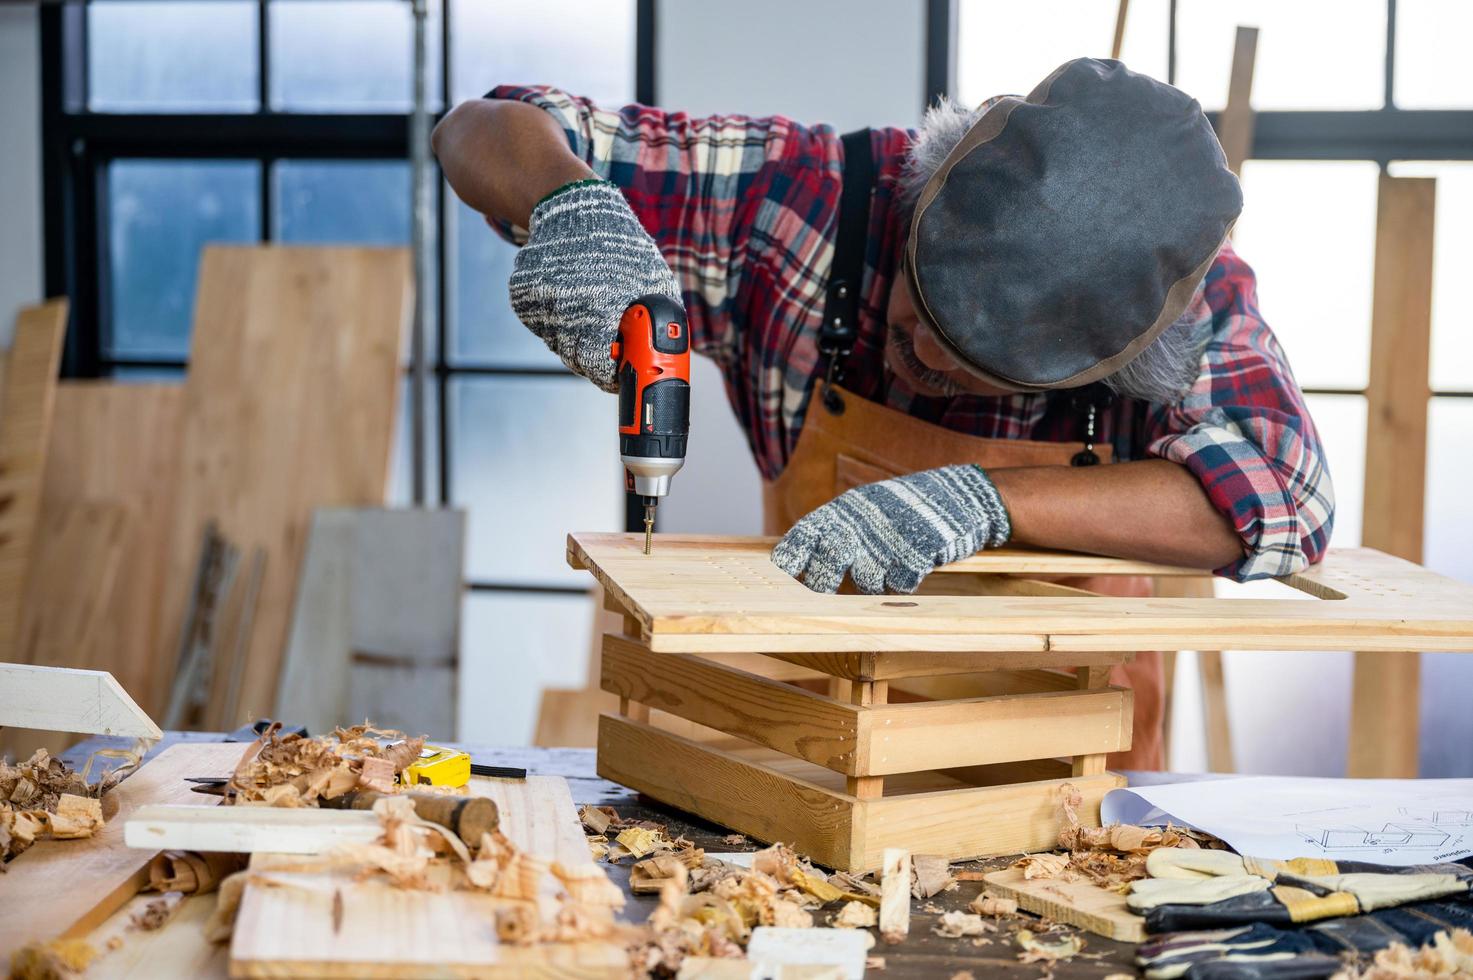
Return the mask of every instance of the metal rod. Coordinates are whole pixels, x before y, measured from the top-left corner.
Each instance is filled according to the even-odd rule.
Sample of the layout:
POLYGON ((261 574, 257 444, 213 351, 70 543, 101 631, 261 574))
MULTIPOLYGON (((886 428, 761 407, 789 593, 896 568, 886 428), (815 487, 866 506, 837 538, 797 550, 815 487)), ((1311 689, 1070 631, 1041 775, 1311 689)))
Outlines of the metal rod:
POLYGON ((427 74, 428 70, 426 22, 428 13, 426 0, 410 0, 414 23, 413 100, 409 131, 412 192, 412 243, 415 279, 415 300, 412 333, 411 368, 411 419, 412 501, 417 508, 427 506, 426 478, 427 460, 425 397, 427 384, 425 338, 434 290, 430 261, 431 197, 429 157, 430 121, 427 98, 427 74))

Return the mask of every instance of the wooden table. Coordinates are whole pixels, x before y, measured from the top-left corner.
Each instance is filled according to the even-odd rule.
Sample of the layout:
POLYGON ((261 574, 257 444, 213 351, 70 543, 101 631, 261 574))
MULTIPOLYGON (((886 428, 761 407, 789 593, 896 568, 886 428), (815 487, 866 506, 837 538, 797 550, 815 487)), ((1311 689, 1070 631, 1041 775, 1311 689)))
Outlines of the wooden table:
MULTIPOLYGON (((710 853, 757 849, 755 842, 738 848, 723 843, 726 829, 677 812, 596 775, 593 749, 499 748, 462 744, 479 763, 527 768, 530 773, 565 777, 576 803, 612 806, 625 818, 647 819, 667 824, 670 836, 684 836, 710 853)), ((922 910, 923 903, 914 903, 910 935, 904 943, 889 948, 879 942, 872 954, 886 957, 886 970, 868 973, 882 980, 947 977, 962 971, 1003 977, 1038 978, 1043 972, 1039 966, 1018 964, 1015 949, 999 939, 991 946, 973 947, 968 940, 939 938, 930 931, 940 915, 922 910)), ((1077 958, 1052 971, 1059 980, 1098 978, 1114 973, 1133 973, 1133 947, 1088 935, 1085 954, 1106 954, 1097 959, 1077 958)), ((628 921, 642 922, 657 905, 657 897, 628 893, 629 861, 619 865, 603 865, 630 898, 623 915, 628 921)), ((958 890, 936 896, 931 902, 944 911, 963 909, 982 887, 980 882, 962 882, 958 890)), ((92 751, 115 744, 116 740, 99 737, 82 742, 61 756, 69 764, 79 768, 92 751)), ((219 947, 217 955, 193 974, 202 978, 227 977, 225 947, 219 947)), ((155 752, 176 741, 219 741, 222 734, 169 732, 155 752)), ((109 958, 103 957, 87 976, 131 976, 126 972, 110 969, 109 958)), ((987 871, 1007 865, 1011 858, 961 864, 955 867, 987 871)), ((124 923, 115 921, 109 924, 115 931, 124 923)), ((157 936, 169 932, 169 924, 157 936)))

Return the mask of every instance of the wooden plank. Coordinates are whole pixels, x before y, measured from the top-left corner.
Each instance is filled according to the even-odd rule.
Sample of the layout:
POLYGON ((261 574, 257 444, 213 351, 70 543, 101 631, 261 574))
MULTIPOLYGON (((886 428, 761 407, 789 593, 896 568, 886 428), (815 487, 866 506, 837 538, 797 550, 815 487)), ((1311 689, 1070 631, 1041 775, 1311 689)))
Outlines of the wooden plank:
POLYGON ((125 819, 138 807, 148 803, 215 804, 216 799, 191 792, 187 777, 229 775, 240 758, 245 746, 228 743, 189 743, 170 746, 113 789, 104 800, 105 827, 89 840, 42 840, 10 862, 0 880, 0 906, 8 910, 0 919, 0 962, 8 962, 15 949, 29 941, 83 937, 138 893, 147 880, 147 866, 155 852, 127 847, 123 840, 125 819))
POLYGON ((261 546, 268 554, 256 609, 239 714, 256 716, 273 713, 300 561, 314 507, 381 504, 386 490, 399 384, 399 356, 412 293, 407 249, 210 246, 203 250, 185 400, 176 524, 163 609, 167 650, 176 648, 200 535, 209 518, 246 554, 261 546))
POLYGON ((1066 881, 1059 879, 1025 879, 1021 870, 1009 868, 984 875, 984 889, 991 894, 1017 901, 1020 908, 1061 924, 1078 927, 1119 942, 1140 943, 1147 940, 1144 917, 1129 911, 1123 894, 1102 888, 1086 880, 1066 881))
POLYGON ((91 655, 102 635, 129 529, 129 508, 109 501, 64 500, 47 497, 41 512, 40 529, 43 545, 33 557, 16 652, 19 663, 46 666, 90 667, 95 658, 91 655))
POLYGON ((860 715, 858 765, 864 774, 877 775, 1127 750, 1131 742, 1133 693, 1120 687, 1094 691, 1050 692, 888 705, 869 708, 860 715))
POLYGON ((155 931, 138 930, 133 924, 133 917, 141 913, 147 905, 161 898, 156 892, 134 897, 87 936, 87 941, 103 954, 89 966, 85 974, 87 980, 155 980, 163 976, 188 977, 192 980, 228 980, 228 947, 206 939, 206 926, 214 910, 216 899, 215 894, 182 896, 164 925, 155 931), (110 949, 109 942, 115 939, 121 942, 116 949, 110 949))
POLYGON ((0 727, 16 727, 51 731, 122 736, 157 740, 163 736, 158 727, 108 672, 19 664, 0 664, 0 727))
POLYGON ((68 306, 66 300, 54 300, 18 311, 11 345, 5 363, 6 374, 0 406, 0 661, 15 661, 23 599, 35 544, 61 348, 65 330, 68 306))
POLYGON ((1117 13, 1112 41, 1110 57, 1115 60, 1120 60, 1123 47, 1123 40, 1126 28, 1129 0, 1118 0, 1117 13))
POLYGON ((1239 26, 1236 30, 1230 73, 1227 100, 1218 122, 1218 135, 1230 170, 1236 174, 1241 174, 1243 163, 1251 156, 1254 128, 1254 115, 1251 105, 1251 99, 1258 32, 1258 28, 1239 26))
MULTIPOLYGON (((412 891, 373 881, 359 881, 361 865, 317 860, 310 870, 294 870, 289 859, 257 854, 251 869, 289 887, 247 886, 231 946, 231 976, 394 977, 622 977, 627 975, 627 956, 617 943, 590 942, 522 947, 501 945, 496 938, 495 913, 517 902, 465 891, 412 891)), ((565 778, 533 775, 525 780, 472 779, 470 791, 493 798, 502 814, 501 831, 522 851, 575 869, 593 864, 565 778)), ((544 875, 541 907, 545 918, 555 912, 558 882, 544 875)))
POLYGON ((161 600, 175 516, 174 507, 184 390, 182 385, 67 381, 58 386, 45 481, 46 507, 57 501, 110 501, 127 507, 129 519, 112 599, 102 618, 106 626, 106 641, 80 651, 72 666, 109 670, 149 713, 162 716, 173 671, 172 650, 162 636, 179 625, 173 622, 161 630, 161 600))
POLYGON ((677 808, 695 814, 765 842, 783 841, 816 861, 831 867, 849 867, 854 798, 781 774, 728 753, 630 720, 604 714, 600 719, 597 767, 599 777, 613 780, 677 808))
POLYGON ((953 861, 974 858, 1054 849, 1058 842, 1061 791, 1067 783, 1078 789, 1084 801, 1079 814, 1085 823, 1098 826, 1100 802, 1107 791, 1125 785, 1125 778, 1111 772, 1100 775, 890 796, 865 803, 861 835, 850 863, 865 870, 879 866, 883 847, 902 847, 914 853, 941 854, 953 861))
POLYGON ((882 855, 882 863, 880 877, 881 893, 878 920, 878 927, 885 942, 891 944, 903 941, 910 929, 910 910, 912 865, 910 853, 900 848, 884 848, 882 855))
MULTIPOLYGON (((1021 636, 1043 641, 1049 649, 1033 666, 1060 665, 1075 651, 1125 651, 1163 649, 1406 649, 1473 650, 1473 588, 1370 549, 1332 550, 1319 566, 1282 582, 1318 601, 1298 597, 1278 599, 1028 596, 871 596, 814 594, 770 563, 765 539, 723 539, 717 544, 665 539, 655 556, 644 556, 632 535, 589 535, 572 535, 569 551, 635 614, 653 650, 670 653, 708 648, 713 640, 758 652, 862 650, 865 644, 891 649, 986 650, 1009 646, 1021 636)), ((1055 569, 1046 555, 1029 558, 1039 575, 1072 568, 1072 556, 1055 569)))
POLYGON ((861 710, 852 705, 744 671, 704 661, 689 655, 656 653, 628 640, 609 633, 603 639, 602 688, 614 694, 809 761, 835 771, 853 775, 861 772, 856 754, 861 710))
MULTIPOLYGON (((1436 182, 1432 179, 1381 176, 1379 185, 1370 371, 1367 389, 1367 430, 1362 540, 1366 545, 1420 563, 1423 542, 1434 229, 1436 182)), ((1413 777, 1417 776, 1420 709, 1420 656, 1375 653, 1362 646, 1354 661, 1347 773, 1356 777, 1413 777)))
POLYGON ((379 818, 369 811, 251 806, 208 807, 154 804, 138 808, 125 822, 124 841, 130 847, 158 850, 189 850, 207 852, 318 854, 344 843, 371 843, 383 834, 379 818))

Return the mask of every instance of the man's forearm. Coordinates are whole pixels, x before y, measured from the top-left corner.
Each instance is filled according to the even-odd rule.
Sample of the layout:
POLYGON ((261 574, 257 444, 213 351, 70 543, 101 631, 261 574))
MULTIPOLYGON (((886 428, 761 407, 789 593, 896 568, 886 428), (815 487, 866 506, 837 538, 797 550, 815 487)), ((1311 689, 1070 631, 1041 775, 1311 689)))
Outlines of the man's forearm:
POLYGON ((570 150, 564 132, 553 118, 535 106, 519 102, 479 99, 460 104, 437 125, 431 142, 449 184, 466 204, 488 217, 527 227, 533 207, 547 194, 570 181, 591 177, 594 172, 570 150))
POLYGON ((1156 459, 1089 467, 1038 467, 988 470, 1011 518, 1013 544, 1078 551, 1204 569, 1225 566, 1243 556, 1243 543, 1227 519, 1211 503, 1197 478, 1181 465, 1166 460, 1156 459))

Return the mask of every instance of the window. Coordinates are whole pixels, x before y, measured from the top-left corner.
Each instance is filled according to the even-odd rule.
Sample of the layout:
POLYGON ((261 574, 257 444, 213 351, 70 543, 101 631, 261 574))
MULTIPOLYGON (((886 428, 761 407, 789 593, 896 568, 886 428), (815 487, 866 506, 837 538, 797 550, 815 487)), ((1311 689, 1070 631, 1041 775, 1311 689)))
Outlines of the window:
MULTIPOLYGON (((67 0, 41 6, 48 294, 69 294, 73 313, 64 366, 68 374, 136 380, 179 379, 186 370, 199 250, 211 241, 408 245, 411 221, 407 114, 412 104, 412 11, 406 0, 67 0)), ((587 578, 565 567, 563 534, 569 527, 616 529, 626 524, 621 477, 611 441, 612 400, 572 375, 511 314, 505 285, 515 253, 436 178, 427 414, 426 483, 433 497, 468 510, 467 591, 463 608, 462 698, 473 704, 510 663, 535 665, 528 680, 557 687, 583 684, 592 618, 587 578), (528 624, 514 635, 504 625, 511 620, 528 624)), ((638 78, 649 101, 652 0, 553 0, 540 4, 428 0, 429 100, 433 112, 507 81, 552 83, 611 105, 635 101, 638 78)), ((525 710, 461 710, 461 738, 512 744, 530 739, 536 697, 525 710)), ((410 500, 409 390, 405 376, 388 499, 402 505, 410 500)))

